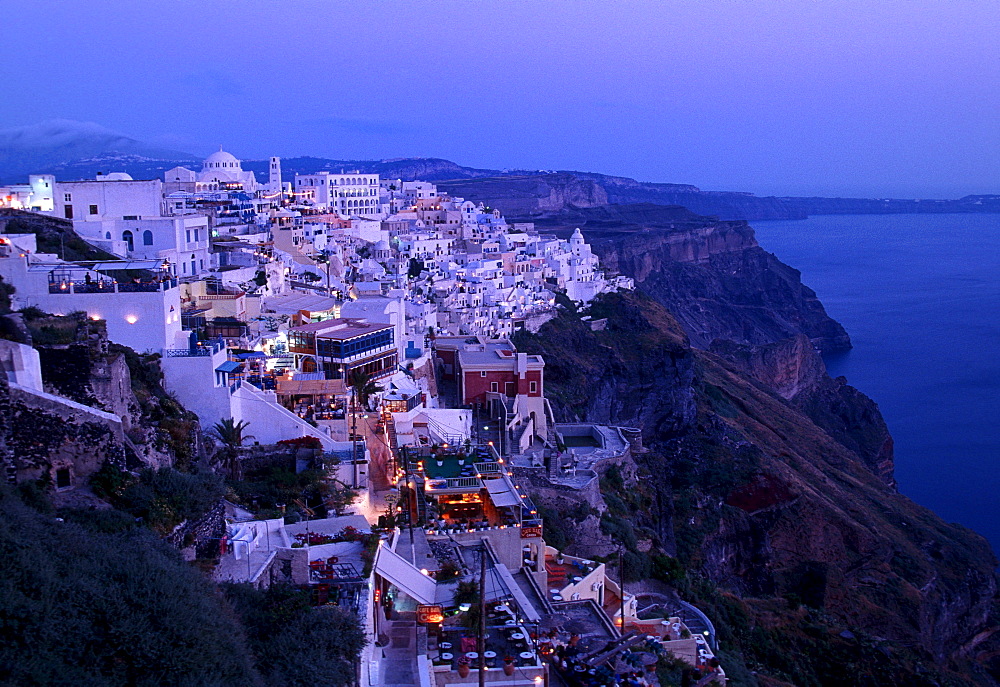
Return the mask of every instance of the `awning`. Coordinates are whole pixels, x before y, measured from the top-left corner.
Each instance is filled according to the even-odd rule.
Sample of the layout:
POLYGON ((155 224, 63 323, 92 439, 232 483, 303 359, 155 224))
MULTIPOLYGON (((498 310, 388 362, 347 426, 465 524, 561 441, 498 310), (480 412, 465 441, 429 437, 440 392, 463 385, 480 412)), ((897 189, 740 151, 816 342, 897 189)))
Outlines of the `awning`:
POLYGON ((232 373, 238 371, 241 367, 240 363, 233 361, 225 361, 216 368, 215 372, 232 373))
POLYGON ((262 360, 267 358, 266 354, 262 352, 251 352, 249 353, 245 353, 237 354, 236 357, 241 360, 262 360))
POLYGON ((492 501, 495 506, 513 506, 520 505, 522 501, 519 496, 508 485, 506 480, 500 478, 498 479, 489 479, 483 480, 492 501))
POLYGON ((435 604, 437 584, 434 579, 424 574, 401 556, 390 549, 384 542, 378 549, 374 566, 374 571, 379 575, 421 604, 435 604))

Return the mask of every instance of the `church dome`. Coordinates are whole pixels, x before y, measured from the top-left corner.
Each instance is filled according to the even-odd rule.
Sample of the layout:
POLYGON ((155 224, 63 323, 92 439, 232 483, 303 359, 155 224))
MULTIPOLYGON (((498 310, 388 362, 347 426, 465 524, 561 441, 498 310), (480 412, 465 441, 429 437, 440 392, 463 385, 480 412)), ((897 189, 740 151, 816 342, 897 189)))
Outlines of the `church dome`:
POLYGON ((213 169, 241 170, 241 161, 231 154, 222 150, 220 145, 220 150, 209 155, 203 162, 203 169, 213 169))

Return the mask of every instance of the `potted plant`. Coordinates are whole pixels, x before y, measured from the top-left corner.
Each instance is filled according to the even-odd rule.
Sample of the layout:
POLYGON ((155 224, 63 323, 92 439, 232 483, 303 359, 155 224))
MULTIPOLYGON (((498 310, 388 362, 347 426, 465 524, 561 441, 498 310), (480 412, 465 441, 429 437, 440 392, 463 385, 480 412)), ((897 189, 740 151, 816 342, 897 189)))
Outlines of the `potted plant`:
POLYGON ((514 657, 508 655, 503 658, 504 663, 503 667, 503 671, 506 676, 511 676, 515 673, 514 657))
POLYGON ((458 659, 458 672, 461 678, 466 678, 470 673, 470 669, 469 660, 467 656, 463 656, 458 659))

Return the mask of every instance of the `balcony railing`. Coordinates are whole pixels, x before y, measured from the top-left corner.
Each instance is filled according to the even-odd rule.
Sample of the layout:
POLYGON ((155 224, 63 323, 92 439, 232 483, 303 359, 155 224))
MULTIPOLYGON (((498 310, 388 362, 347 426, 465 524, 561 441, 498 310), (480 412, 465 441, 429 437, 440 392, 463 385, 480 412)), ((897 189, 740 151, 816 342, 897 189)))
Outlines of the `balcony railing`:
POLYGON ((164 357, 170 358, 175 357, 209 357, 222 350, 226 345, 223 340, 219 339, 200 343, 196 346, 191 348, 173 349, 164 349, 164 357))
POLYGON ((177 287, 178 283, 176 278, 155 282, 118 282, 111 280, 77 281, 71 280, 49 281, 49 294, 86 294, 150 292, 164 291, 177 287))

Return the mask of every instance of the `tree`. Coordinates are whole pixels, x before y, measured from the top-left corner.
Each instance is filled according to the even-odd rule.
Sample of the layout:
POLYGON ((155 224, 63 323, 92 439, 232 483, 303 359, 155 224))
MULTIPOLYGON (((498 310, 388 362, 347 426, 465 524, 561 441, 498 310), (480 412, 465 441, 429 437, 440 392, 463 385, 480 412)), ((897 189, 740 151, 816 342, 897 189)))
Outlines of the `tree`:
POLYGON ((225 585, 225 594, 240 616, 246 629, 251 649, 256 658, 256 666, 268 685, 279 687, 310 687, 314 685, 354 685, 355 668, 365 643, 364 635, 356 616, 344 608, 328 606, 314 609, 309 603, 308 594, 287 585, 273 585, 265 590, 258 590, 249 585, 225 585))
POLYGON ((236 421, 232 418, 226 418, 213 426, 213 431, 225 446, 224 453, 224 458, 232 479, 239 479, 240 470, 238 449, 248 440, 256 437, 252 435, 245 435, 244 432, 250 424, 242 420, 236 421))
POLYGON ((372 395, 383 390, 383 387, 377 384, 371 375, 359 368, 352 370, 349 374, 349 382, 352 392, 352 400, 355 406, 368 407, 368 403, 372 395))
POLYGON ((408 267, 408 278, 414 279, 418 277, 424 269, 424 262, 415 258, 411 258, 408 267))
POLYGON ((5 486, 0 486, 0 624, 4 628, 0 645, 0 684, 108 686, 198 685, 229 686, 260 684, 251 663, 243 629, 212 584, 180 557, 179 553, 144 527, 111 534, 98 533, 73 522, 60 522, 28 507, 5 486))

